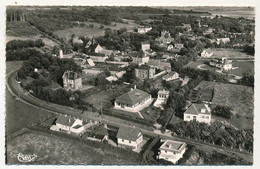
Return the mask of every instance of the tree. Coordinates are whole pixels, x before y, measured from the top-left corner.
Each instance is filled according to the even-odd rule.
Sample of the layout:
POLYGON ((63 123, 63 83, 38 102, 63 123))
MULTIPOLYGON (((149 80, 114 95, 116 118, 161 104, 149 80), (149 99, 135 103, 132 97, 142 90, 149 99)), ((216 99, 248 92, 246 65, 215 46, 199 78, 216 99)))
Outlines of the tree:
POLYGON ((218 105, 212 110, 212 114, 223 117, 229 119, 231 119, 232 115, 232 111, 231 113, 232 109, 231 108, 227 106, 218 105))

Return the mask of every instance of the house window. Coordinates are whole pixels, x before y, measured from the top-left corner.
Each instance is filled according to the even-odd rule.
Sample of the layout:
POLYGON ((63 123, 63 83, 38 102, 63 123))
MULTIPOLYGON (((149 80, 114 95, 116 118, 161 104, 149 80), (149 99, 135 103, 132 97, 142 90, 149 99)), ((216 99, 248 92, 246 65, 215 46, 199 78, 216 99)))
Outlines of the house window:
POLYGON ((124 139, 122 139, 122 142, 124 142, 124 139))
POLYGON ((188 119, 191 117, 189 115, 185 117, 188 119))
POLYGON ((166 153, 167 153, 166 149, 165 152, 166 153))
POLYGON ((196 120, 196 116, 193 116, 193 120, 196 120))
POLYGON ((130 143, 131 143, 130 139, 129 142, 130 143))
POLYGON ((206 116, 206 119, 209 119, 209 116, 206 116))
POLYGON ((204 119, 204 116, 202 116, 202 119, 204 119))

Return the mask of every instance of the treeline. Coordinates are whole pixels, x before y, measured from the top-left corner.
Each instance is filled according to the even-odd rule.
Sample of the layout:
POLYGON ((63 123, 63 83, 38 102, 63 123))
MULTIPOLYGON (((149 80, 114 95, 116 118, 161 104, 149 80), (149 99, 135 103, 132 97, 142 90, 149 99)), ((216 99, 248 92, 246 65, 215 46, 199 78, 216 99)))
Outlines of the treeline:
POLYGON ((14 61, 27 60, 31 57, 37 56, 36 57, 43 55, 40 53, 42 52, 40 52, 35 49, 31 49, 25 48, 26 49, 10 50, 6 51, 6 61, 14 61))
POLYGON ((35 47, 39 48, 44 46, 45 44, 42 39, 38 39, 34 41, 32 40, 14 40, 10 41, 6 44, 6 48, 7 52, 9 50, 14 50, 26 48, 35 47))
POLYGON ((175 124, 170 124, 166 127, 171 130, 174 134, 175 135, 188 138, 195 139, 200 141, 207 142, 214 144, 231 148, 243 149, 249 151, 249 152, 253 152, 253 130, 251 129, 242 129, 244 130, 237 129, 229 125, 226 125, 221 122, 215 121, 217 122, 213 122, 209 125, 205 123, 200 123, 195 121, 191 121, 189 122, 183 121, 183 122, 175 124))

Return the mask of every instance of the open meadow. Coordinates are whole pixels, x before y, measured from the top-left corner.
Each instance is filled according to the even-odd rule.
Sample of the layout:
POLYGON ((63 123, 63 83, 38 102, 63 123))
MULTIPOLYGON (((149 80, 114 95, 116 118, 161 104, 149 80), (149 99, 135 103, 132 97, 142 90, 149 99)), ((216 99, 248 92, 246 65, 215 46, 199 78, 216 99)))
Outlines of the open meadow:
POLYGON ((124 165, 122 164, 135 165, 142 164, 141 157, 136 153, 126 150, 119 148, 108 146, 102 143, 87 141, 87 144, 71 137, 66 137, 37 131, 30 130, 23 133, 11 140, 7 146, 7 164, 25 164, 18 161, 14 155, 19 153, 28 154, 37 154, 35 161, 29 163, 32 164, 46 164, 51 165, 58 164, 60 165, 71 164, 104 165, 124 165))

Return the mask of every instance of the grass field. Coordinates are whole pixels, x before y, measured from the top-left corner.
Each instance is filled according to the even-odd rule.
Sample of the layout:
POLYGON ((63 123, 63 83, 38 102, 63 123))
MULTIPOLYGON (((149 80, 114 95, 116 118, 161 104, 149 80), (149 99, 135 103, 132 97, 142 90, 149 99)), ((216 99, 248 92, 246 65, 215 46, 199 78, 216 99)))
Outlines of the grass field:
POLYGON ((206 81, 202 81, 196 88, 200 87, 202 89, 209 89, 214 88, 214 94, 213 101, 212 101, 214 105, 225 105, 231 107, 233 110, 233 114, 237 114, 240 116, 250 117, 249 118, 253 117, 254 103, 254 92, 252 88, 250 87, 239 85, 230 84, 222 83, 210 82, 206 81))
POLYGON ((232 62, 233 66, 234 67, 238 67, 238 69, 231 70, 226 73, 228 73, 240 76, 243 76, 244 73, 254 74, 254 61, 234 61, 232 62))
MULTIPOLYGON (((6 88, 6 97, 5 95, 6 101, 6 135, 9 135, 23 128, 27 125, 39 120, 46 116, 50 115, 50 113, 46 111, 40 110, 19 101, 14 98, 6 88)), ((21 66, 22 62, 20 61, 18 61, 13 62, 6 62, 6 73, 8 73, 14 69, 16 67, 17 67, 21 66)))
POLYGON ((87 143, 80 142, 71 138, 68 138, 41 132, 30 131, 18 136, 11 141, 7 146, 7 164, 21 164, 14 155, 18 153, 27 154, 36 154, 37 156, 34 162, 28 163, 26 164, 77 164, 100 165, 118 165, 123 164, 134 165, 142 164, 140 156, 136 153, 130 152, 126 150, 115 148, 114 149, 106 147, 103 143, 96 143, 101 145, 97 146, 93 145, 92 147, 91 143, 85 144, 87 143))
POLYGON ((209 51, 213 52, 213 56, 210 58, 220 58, 224 57, 231 58, 252 58, 255 56, 249 55, 247 54, 238 49, 233 49, 219 48, 215 48, 210 50, 209 51))

